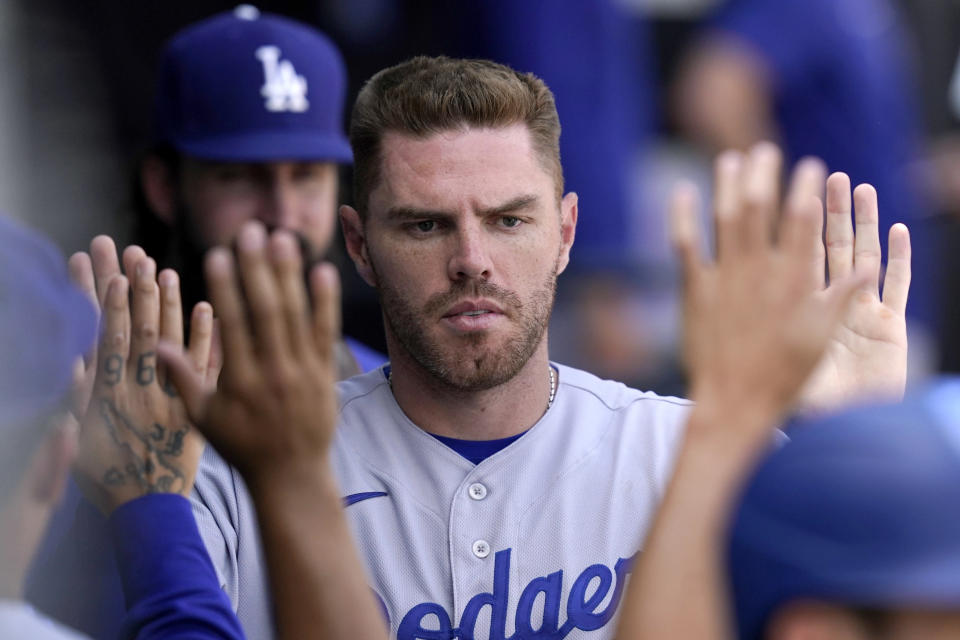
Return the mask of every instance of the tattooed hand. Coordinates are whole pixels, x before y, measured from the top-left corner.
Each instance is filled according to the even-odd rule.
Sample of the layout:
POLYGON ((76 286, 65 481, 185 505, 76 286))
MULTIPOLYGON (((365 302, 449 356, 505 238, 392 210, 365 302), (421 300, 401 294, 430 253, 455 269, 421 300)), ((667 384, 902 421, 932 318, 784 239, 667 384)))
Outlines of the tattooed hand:
MULTIPOLYGON (((73 255, 70 262, 73 276, 101 304, 101 336, 95 359, 88 365, 85 377, 89 395, 81 423, 79 455, 74 469, 82 490, 106 514, 126 502, 149 493, 166 492, 189 495, 203 447, 202 438, 191 428, 182 402, 167 382, 165 370, 158 369, 156 350, 158 339, 183 345, 183 321, 177 273, 165 269, 157 280, 155 263, 138 247, 128 247, 123 254, 125 276, 121 272, 112 240, 101 235, 91 243, 92 262, 86 254, 73 255)), ((213 340, 212 308, 206 303, 198 303, 192 313, 189 361, 204 385, 215 379, 216 367, 211 356, 213 340)))

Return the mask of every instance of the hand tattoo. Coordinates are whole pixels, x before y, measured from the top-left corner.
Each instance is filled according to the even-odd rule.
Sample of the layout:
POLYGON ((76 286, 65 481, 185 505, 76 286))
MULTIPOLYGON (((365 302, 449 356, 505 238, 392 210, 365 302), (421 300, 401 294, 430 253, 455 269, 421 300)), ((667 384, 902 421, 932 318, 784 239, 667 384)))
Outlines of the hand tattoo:
POLYGON ((136 381, 141 386, 147 386, 153 382, 155 378, 155 357, 156 355, 154 351, 149 351, 140 355, 138 359, 136 381), (154 362, 150 362, 152 358, 154 362))
POLYGON ((107 470, 103 477, 104 484, 111 486, 120 486, 133 483, 144 493, 181 491, 187 480, 176 459, 183 453, 183 442, 187 432, 186 428, 173 430, 155 422, 149 428, 143 429, 134 424, 115 404, 111 399, 100 398, 99 412, 113 441, 124 453, 128 461, 122 470, 115 466, 107 470), (137 452, 131 444, 131 436, 142 445, 137 452))

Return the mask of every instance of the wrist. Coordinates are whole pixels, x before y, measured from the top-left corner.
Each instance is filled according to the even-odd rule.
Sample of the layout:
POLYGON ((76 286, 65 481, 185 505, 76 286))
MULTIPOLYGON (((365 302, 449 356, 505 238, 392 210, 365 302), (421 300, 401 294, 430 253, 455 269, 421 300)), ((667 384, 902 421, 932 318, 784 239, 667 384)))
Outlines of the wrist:
POLYGON ((338 506, 340 501, 339 489, 328 460, 324 458, 311 463, 307 462, 283 465, 277 467, 244 474, 251 495, 258 505, 258 509, 276 506, 280 508, 292 503, 302 504, 308 502, 318 502, 322 505, 335 502, 338 506))
POLYGON ((740 459, 745 456, 750 456, 770 443, 775 429, 781 422, 785 414, 783 407, 773 403, 764 403, 757 400, 745 400, 737 401, 728 397, 721 398, 701 394, 692 396, 695 404, 687 424, 686 441, 732 459, 740 459))

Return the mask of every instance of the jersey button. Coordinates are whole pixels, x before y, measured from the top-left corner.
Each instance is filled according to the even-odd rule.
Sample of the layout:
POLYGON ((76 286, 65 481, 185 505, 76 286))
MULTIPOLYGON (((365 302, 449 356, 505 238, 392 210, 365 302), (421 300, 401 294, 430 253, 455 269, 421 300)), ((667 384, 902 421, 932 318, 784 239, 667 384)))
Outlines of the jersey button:
POLYGON ((488 492, 487 488, 483 484, 479 483, 474 483, 469 486, 468 491, 470 497, 475 500, 482 500, 486 497, 488 492))
POLYGON ((487 557, 490 553, 490 546, 488 542, 484 540, 476 540, 472 546, 472 550, 475 556, 482 559, 487 557))

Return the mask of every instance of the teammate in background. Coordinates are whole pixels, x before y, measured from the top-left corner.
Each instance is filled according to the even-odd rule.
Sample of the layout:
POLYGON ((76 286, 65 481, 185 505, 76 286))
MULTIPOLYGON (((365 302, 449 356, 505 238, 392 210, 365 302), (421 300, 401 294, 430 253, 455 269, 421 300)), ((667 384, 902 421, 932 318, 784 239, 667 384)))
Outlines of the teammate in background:
MULTIPOLYGON (((764 456, 755 469, 752 456, 731 465, 715 454, 701 457, 700 480, 727 475, 724 466, 747 478, 722 497, 712 491, 703 501, 707 513, 717 514, 704 526, 689 510, 683 538, 664 545, 668 527, 679 525, 680 490, 668 498, 656 530, 663 535, 652 540, 635 576, 637 589, 628 599, 619 639, 694 637, 704 640, 786 640, 803 638, 811 640, 934 640, 960 637, 960 580, 958 574, 960 516, 954 506, 960 497, 960 380, 944 379, 898 404, 861 407, 825 418, 798 421, 790 430, 791 441, 764 456), (674 576, 678 570, 698 577, 696 593, 684 592, 674 576), (692 552, 694 561, 679 560, 692 552), (645 600, 657 592, 656 603, 645 600), (653 611, 656 604, 669 611, 653 611)), ((716 437, 743 435, 734 421, 716 425, 716 437)))
POLYGON ((679 70, 671 108, 683 133, 712 153, 729 148, 744 150, 761 140, 777 140, 791 163, 809 154, 822 158, 830 170, 844 170, 855 183, 868 182, 876 187, 884 206, 879 218, 884 229, 897 220, 910 224, 916 245, 924 249, 915 254, 915 281, 908 310, 912 332, 936 338, 939 237, 927 231, 929 204, 915 176, 915 167, 922 156, 922 125, 916 98, 911 44, 895 0, 721 0, 694 41, 679 70))
MULTIPOLYGON (((131 437, 128 421, 148 394, 164 394, 152 376, 149 384, 118 384, 123 376, 144 378, 146 369, 125 368, 126 358, 148 346, 140 329, 152 314, 155 329, 161 305, 150 273, 145 273, 134 286, 152 288, 153 297, 135 295, 133 333, 127 302, 127 280, 121 276, 111 279, 105 301, 104 339, 99 352, 102 373, 94 384, 92 410, 81 417, 76 471, 111 517, 105 533, 116 541, 118 563, 128 604, 122 623, 123 637, 170 639, 178 637, 236 639, 245 637, 220 586, 195 524, 188 500, 174 494, 185 489, 197 464, 200 448, 179 427, 171 428, 163 450, 152 448, 154 466, 134 466, 131 453, 142 450, 145 443, 131 437), (127 482, 134 471, 143 482, 127 482)), ((0 218, 0 344, 3 355, 0 377, 0 637, 71 640, 84 637, 43 617, 22 600, 22 579, 50 514, 59 500, 78 447, 78 427, 70 413, 74 361, 92 351, 98 330, 95 307, 70 280, 62 258, 50 242, 4 218, 0 218)), ((213 322, 209 306, 198 305, 201 321, 194 324, 199 337, 192 341, 189 357, 196 360, 209 350, 213 322)), ((170 333, 167 325, 165 337, 175 342, 183 338, 170 333)), ((178 299, 175 295, 177 322, 182 325, 178 299)), ((154 433, 165 428, 154 423, 154 433)))
POLYGON ((960 383, 956 379, 939 382, 899 405, 865 408, 791 429, 792 443, 767 458, 753 474, 736 508, 727 544, 727 565, 739 638, 789 639, 798 637, 903 640, 914 638, 937 640, 960 637, 960 579, 956 568, 960 554, 960 514, 954 507, 960 497, 960 383))
MULTIPOLYGON (((205 299, 202 260, 207 249, 232 243, 243 222, 255 218, 271 228, 284 228, 298 233, 309 265, 318 260, 330 247, 336 227, 338 196, 338 164, 351 163, 352 155, 342 126, 347 74, 339 51, 326 36, 307 25, 243 5, 184 28, 167 43, 161 56, 154 115, 155 143, 141 163, 136 241, 162 265, 173 267, 183 277, 184 299, 189 302, 205 299)), ((386 359, 358 342, 347 339, 348 349, 338 351, 343 377, 381 365, 386 359)))

